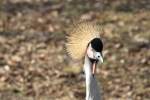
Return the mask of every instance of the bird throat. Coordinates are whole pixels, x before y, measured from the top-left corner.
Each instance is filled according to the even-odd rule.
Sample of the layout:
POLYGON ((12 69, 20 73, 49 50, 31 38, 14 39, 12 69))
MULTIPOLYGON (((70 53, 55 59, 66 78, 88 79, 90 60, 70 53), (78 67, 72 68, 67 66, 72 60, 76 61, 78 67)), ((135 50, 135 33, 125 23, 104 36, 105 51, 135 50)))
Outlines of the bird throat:
POLYGON ((85 55, 84 68, 84 69, 86 76, 94 76, 96 72, 96 66, 98 62, 98 60, 93 59, 86 56, 85 55))
POLYGON ((85 56, 84 67, 86 82, 86 100, 100 100, 98 99, 91 99, 89 98, 93 98, 94 95, 94 98, 98 96, 99 99, 99 93, 98 86, 96 80, 96 78, 92 76, 94 76, 92 69, 93 71, 94 66, 97 67, 95 66, 96 64, 98 62, 93 59, 88 58, 90 57, 85 56))
POLYGON ((94 76, 96 72, 96 67, 98 60, 93 59, 89 58, 89 59, 91 63, 92 75, 94 76))

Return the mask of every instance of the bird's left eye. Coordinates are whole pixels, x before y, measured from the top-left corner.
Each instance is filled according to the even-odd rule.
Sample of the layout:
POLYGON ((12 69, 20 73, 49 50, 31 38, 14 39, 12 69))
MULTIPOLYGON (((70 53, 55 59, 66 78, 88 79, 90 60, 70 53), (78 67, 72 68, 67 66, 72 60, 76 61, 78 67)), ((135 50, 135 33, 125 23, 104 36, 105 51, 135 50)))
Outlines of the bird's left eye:
POLYGON ((98 52, 96 52, 94 53, 95 59, 99 59, 100 57, 100 53, 98 52))

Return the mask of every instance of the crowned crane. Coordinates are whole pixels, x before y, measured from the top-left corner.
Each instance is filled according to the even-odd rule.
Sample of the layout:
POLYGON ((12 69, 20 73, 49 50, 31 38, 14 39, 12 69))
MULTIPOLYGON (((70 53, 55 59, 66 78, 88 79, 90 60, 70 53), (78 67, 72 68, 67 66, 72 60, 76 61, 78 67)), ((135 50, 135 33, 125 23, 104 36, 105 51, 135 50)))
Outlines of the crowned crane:
POLYGON ((67 51, 72 58, 75 59, 80 60, 84 59, 84 63, 83 67, 85 75, 86 87, 86 100, 101 100, 101 96, 100 92, 96 79, 95 74, 96 70, 96 66, 98 62, 102 63, 103 62, 103 58, 102 53, 103 45, 102 41, 100 37, 100 32, 101 32, 100 28, 101 27, 94 22, 86 21, 82 21, 74 25, 73 26, 70 30, 68 34, 67 39, 66 45, 67 51))

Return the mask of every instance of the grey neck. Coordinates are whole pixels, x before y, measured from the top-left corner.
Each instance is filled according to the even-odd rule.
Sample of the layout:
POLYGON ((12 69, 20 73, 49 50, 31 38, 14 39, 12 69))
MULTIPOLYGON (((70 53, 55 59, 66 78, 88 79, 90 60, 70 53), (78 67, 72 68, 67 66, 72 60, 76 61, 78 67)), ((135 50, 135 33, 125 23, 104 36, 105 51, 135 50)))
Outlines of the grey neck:
POLYGON ((91 68, 92 64, 90 60, 86 55, 85 58, 84 63, 84 67, 86 82, 86 100, 101 100, 100 97, 99 86, 98 88, 97 82, 95 78, 92 74, 92 69, 91 68))

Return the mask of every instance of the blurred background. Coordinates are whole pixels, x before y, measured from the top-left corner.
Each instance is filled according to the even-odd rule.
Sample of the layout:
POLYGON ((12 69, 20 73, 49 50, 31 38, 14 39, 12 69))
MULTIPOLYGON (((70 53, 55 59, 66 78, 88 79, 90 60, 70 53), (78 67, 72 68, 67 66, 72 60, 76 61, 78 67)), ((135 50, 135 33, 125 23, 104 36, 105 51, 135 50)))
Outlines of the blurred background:
POLYGON ((81 77, 80 73, 82 69, 82 62, 73 62, 66 53, 65 49, 65 34, 68 27, 77 19, 84 19, 96 21, 103 26, 105 34, 102 35, 102 39, 104 43, 104 63, 98 67, 97 74, 98 81, 101 86, 104 100, 150 100, 150 0, 0 0, 0 100, 84 100, 85 96, 85 80, 81 77))

